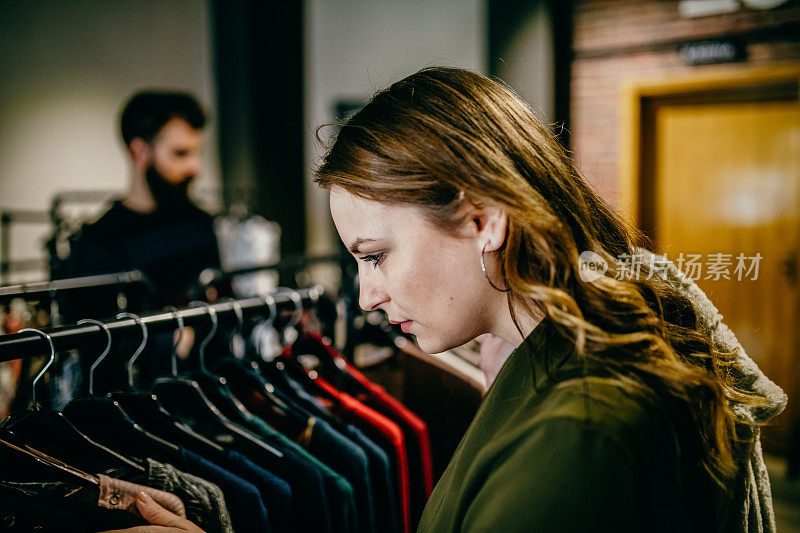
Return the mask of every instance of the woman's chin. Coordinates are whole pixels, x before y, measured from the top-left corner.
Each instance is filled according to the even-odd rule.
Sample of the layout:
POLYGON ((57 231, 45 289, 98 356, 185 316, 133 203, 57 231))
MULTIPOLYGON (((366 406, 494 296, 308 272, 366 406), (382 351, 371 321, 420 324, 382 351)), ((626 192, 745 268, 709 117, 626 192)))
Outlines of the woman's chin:
POLYGON ((417 344, 422 351, 431 354, 441 353, 455 347, 459 345, 446 342, 444 339, 431 337, 423 335, 417 335, 415 337, 417 344))

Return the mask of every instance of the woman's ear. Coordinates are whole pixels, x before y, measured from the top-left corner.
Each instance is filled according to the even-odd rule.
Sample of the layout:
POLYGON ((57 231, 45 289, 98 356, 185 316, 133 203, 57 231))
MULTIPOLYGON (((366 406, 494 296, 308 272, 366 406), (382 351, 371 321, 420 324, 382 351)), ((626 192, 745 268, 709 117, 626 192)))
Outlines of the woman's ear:
POLYGON ((471 221, 473 225, 479 245, 483 249, 488 252, 494 252, 501 248, 505 242, 507 226, 507 215, 501 208, 485 206, 477 206, 471 221))

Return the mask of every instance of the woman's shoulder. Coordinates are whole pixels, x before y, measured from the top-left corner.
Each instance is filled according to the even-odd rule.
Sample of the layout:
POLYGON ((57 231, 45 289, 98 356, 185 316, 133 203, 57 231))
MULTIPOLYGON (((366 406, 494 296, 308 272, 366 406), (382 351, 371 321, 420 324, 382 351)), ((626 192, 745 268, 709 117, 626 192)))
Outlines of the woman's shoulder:
POLYGON ((663 497, 665 502, 676 495, 675 469, 669 466, 674 447, 659 407, 632 394, 614 380, 589 377, 564 381, 541 393, 539 405, 522 407, 515 428, 482 450, 492 457, 490 471, 465 517, 466 529, 477 531, 491 524, 533 524, 570 530, 595 527, 604 530, 612 525, 615 531, 638 531, 653 518, 653 502, 663 497), (504 509, 504 516, 500 517, 489 509, 504 509), (650 485, 658 484, 659 497, 650 485))
POLYGON ((530 419, 531 427, 552 424, 573 426, 589 433, 595 432, 615 440, 625 447, 634 447, 642 437, 650 435, 654 432, 661 433, 673 424, 668 415, 669 409, 653 395, 642 392, 613 378, 593 376, 571 378, 557 383, 540 395, 540 402, 530 419))
POLYGON ((489 467, 479 490, 464 516, 465 531, 478 531, 507 526, 512 529, 523 524, 527 527, 569 531, 580 529, 605 530, 613 525, 616 531, 641 531, 646 503, 642 491, 643 467, 636 434, 648 431, 648 409, 610 381, 581 378, 560 383, 539 394, 540 403, 521 406, 515 426, 492 440, 482 451, 489 467))

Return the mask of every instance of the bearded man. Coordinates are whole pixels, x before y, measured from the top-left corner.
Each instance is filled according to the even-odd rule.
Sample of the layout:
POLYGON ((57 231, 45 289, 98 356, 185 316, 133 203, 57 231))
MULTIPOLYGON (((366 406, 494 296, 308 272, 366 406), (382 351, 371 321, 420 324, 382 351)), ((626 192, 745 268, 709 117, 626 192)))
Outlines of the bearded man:
MULTIPOLYGON (((96 222, 86 225, 70 239, 70 256, 53 276, 62 278, 139 269, 152 281, 152 294, 142 302, 130 301, 129 309, 143 311, 144 305, 151 309, 167 305, 185 306, 194 295, 190 294, 199 272, 206 268, 219 266, 219 255, 212 217, 194 204, 188 196, 189 187, 200 171, 205 114, 195 98, 189 94, 177 92, 143 91, 135 94, 124 107, 120 122, 122 138, 131 164, 129 187, 125 196, 115 202, 96 222)), ((80 309, 63 309, 67 320, 102 314, 102 309, 79 305, 80 309)))

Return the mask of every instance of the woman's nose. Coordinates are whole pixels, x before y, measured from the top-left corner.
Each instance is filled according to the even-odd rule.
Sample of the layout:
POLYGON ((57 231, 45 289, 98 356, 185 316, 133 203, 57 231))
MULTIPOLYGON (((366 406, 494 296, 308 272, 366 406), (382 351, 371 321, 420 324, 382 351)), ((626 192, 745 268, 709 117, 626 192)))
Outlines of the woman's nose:
POLYGON ((376 309, 383 303, 388 302, 389 298, 388 294, 384 288, 370 280, 368 276, 359 276, 359 306, 365 311, 371 311, 376 309))

